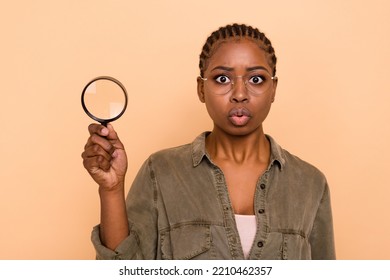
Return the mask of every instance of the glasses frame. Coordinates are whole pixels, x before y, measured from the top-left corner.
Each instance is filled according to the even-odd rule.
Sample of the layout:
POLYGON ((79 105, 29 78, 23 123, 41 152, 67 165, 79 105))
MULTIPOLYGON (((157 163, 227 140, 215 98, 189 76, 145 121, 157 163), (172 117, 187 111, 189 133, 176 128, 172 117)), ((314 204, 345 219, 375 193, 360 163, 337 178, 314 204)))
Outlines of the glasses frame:
MULTIPOLYGON (((260 93, 256 93, 249 89, 247 85, 248 84, 248 80, 244 80, 245 77, 252 76, 249 74, 246 75, 237 76, 233 76, 230 83, 229 83, 231 86, 231 88, 225 93, 218 94, 214 93, 216 95, 225 95, 231 92, 234 88, 235 82, 237 78, 242 78, 246 89, 248 92, 258 97, 270 89, 268 88, 263 92, 259 94, 260 93)), ((267 72, 267 73, 270 77, 271 80, 274 81, 277 79, 277 76, 272 76, 267 72)), ((210 79, 200 76, 198 76, 200 79, 204 81, 208 81, 210 79)), ((222 76, 225 74, 222 74, 218 76, 222 76)), ((227 76, 229 75, 224 75, 227 76)), ((252 75, 255 76, 257 75, 252 75)), ((221 85, 223 85, 222 83, 221 85)))

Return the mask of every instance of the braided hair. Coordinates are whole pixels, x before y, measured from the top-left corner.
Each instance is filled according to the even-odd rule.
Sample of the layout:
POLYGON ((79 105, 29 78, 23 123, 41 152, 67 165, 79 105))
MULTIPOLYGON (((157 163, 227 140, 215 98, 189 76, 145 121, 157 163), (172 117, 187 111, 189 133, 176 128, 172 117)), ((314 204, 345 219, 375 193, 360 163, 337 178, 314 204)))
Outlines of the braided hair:
POLYGON ((202 77, 207 67, 208 58, 210 59, 217 46, 226 41, 230 39, 236 39, 247 38, 251 39, 259 45, 267 54, 269 64, 272 68, 273 74, 271 75, 275 76, 276 72, 276 62, 277 60, 274 49, 269 39, 265 35, 256 28, 243 24, 231 24, 220 28, 212 33, 207 39, 202 49, 199 62, 200 74, 202 77))

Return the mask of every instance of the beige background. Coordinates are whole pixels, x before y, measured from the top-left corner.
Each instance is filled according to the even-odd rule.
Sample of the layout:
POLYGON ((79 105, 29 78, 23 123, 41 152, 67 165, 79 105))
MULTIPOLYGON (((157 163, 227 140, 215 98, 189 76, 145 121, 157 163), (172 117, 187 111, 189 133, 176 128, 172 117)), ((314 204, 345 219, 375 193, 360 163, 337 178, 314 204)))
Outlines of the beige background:
POLYGON ((141 164, 149 154, 157 150, 189 142, 202 131, 212 128, 205 108, 196 97, 196 81, 199 52, 207 36, 219 26, 234 22, 245 23, 259 27, 271 38, 277 53, 279 83, 276 100, 265 126, 266 132, 274 137, 283 147, 320 168, 326 175, 331 186, 338 259, 390 259, 389 187, 390 99, 389 69, 390 61, 390 2, 385 0, 361 1, 357 0, 235 1, 91 1, 42 1, 2 1, 0 16, 1 51, 0 56, 1 121, 0 154, 0 259, 93 259, 94 251, 90 241, 90 229, 100 220, 97 188, 83 168, 80 155, 88 135, 87 126, 91 121, 83 112, 80 103, 81 90, 88 81, 97 75, 111 75, 122 81, 129 91, 130 104, 125 116, 114 124, 127 148, 130 163, 127 181, 129 185, 141 164))

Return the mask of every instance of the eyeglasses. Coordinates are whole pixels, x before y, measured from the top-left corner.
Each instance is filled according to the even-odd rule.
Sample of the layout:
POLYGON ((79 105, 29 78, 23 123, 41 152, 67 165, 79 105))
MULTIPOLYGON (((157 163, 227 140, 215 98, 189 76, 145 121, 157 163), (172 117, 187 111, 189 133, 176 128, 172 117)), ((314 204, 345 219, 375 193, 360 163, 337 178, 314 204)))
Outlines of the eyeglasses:
POLYGON ((237 83, 237 79, 240 78, 243 80, 245 86, 249 93, 257 96, 262 94, 268 91, 276 78, 276 76, 272 76, 266 71, 257 71, 243 76, 233 76, 229 74, 213 74, 208 77, 199 77, 205 82, 205 86, 214 94, 219 95, 224 95, 232 91, 237 83))

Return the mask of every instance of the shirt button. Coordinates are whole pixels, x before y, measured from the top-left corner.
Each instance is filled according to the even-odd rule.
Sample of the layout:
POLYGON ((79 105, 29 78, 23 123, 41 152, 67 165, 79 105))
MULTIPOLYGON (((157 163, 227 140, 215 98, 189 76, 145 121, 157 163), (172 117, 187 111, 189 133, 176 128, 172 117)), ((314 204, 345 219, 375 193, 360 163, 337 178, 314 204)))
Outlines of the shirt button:
POLYGON ((259 208, 258 213, 263 214, 265 213, 265 210, 264 209, 260 209, 259 208))
POLYGON ((263 242, 261 241, 260 240, 257 244, 257 246, 261 248, 262 247, 264 246, 263 242))
POLYGON ((266 185, 265 184, 262 184, 261 183, 260 188, 264 190, 266 187, 266 185))

